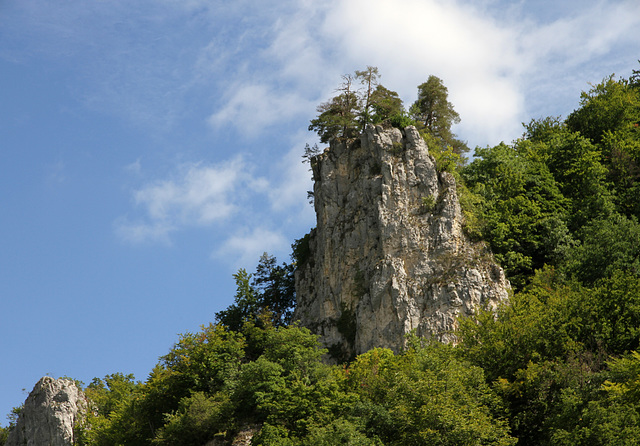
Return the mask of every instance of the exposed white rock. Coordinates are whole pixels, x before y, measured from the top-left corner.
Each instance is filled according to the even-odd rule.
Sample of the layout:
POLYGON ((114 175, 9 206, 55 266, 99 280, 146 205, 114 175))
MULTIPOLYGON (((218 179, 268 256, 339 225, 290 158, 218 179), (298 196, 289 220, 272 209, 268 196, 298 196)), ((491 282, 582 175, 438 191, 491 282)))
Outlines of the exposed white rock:
POLYGON ((388 347, 398 352, 405 345, 405 335, 413 331, 420 336, 431 336, 446 342, 456 342, 452 333, 459 315, 468 315, 478 308, 494 309, 508 297, 509 285, 502 270, 495 262, 484 244, 471 242, 463 231, 463 216, 457 196, 455 179, 450 173, 438 171, 425 143, 415 128, 398 129, 368 126, 358 141, 333 140, 330 148, 313 159, 314 195, 317 224, 310 237, 310 258, 298 271, 296 278, 297 304, 296 317, 302 324, 321 336, 321 340, 336 357, 346 358, 376 347, 388 347))
POLYGON ((5 446, 71 446, 74 442, 74 428, 85 415, 87 410, 87 401, 83 392, 70 379, 56 379, 46 376, 39 380, 25 402, 14 429, 10 433, 5 446))

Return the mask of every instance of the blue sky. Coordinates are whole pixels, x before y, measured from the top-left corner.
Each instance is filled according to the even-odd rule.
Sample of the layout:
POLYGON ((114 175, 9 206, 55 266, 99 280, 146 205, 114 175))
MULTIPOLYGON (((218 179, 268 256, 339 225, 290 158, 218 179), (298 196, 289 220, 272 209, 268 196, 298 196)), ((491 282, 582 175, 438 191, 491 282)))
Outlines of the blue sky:
POLYGON ((545 116, 565 116, 578 106, 580 92, 612 73, 625 77, 640 66, 640 2, 624 1, 303 0, 255 1, 154 0, 122 1, 110 0, 0 0, 0 339, 3 359, 0 366, 0 417, 22 402, 41 375, 70 376, 86 382, 116 372, 131 373, 143 381, 160 356, 168 352, 180 333, 195 331, 232 302, 235 289, 232 274, 241 266, 252 272, 260 254, 265 251, 287 261, 291 243, 314 226, 314 214, 306 199, 311 177, 301 161, 304 144, 317 141, 306 129, 317 105, 331 96, 342 75, 372 64, 380 69, 382 85, 398 92, 408 105, 415 100, 416 87, 432 73, 442 78, 463 121, 453 130, 472 147, 508 142, 522 135, 522 122, 545 116))

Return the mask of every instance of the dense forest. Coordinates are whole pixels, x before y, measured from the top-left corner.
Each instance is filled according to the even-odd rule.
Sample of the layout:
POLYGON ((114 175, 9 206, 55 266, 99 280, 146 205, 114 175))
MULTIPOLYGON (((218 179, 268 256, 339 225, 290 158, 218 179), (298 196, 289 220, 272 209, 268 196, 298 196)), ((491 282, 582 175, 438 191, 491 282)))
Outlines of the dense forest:
MULTIPOLYGON (((377 67, 369 67, 344 77, 335 97, 318 107, 318 115, 310 125, 324 143, 333 138, 354 138, 369 123, 398 126, 415 125, 424 137, 439 169, 452 172, 456 178, 468 236, 488 244, 513 286, 513 295, 497 315, 482 312, 461 321, 455 346, 410 336, 402 353, 376 348, 345 364, 329 365, 315 336, 292 321, 295 298, 293 272, 309 256, 306 236, 294 243, 291 262, 281 264, 265 253, 253 275, 242 269, 234 275, 237 287, 234 305, 216 314, 212 323, 196 333, 185 333, 142 382, 120 372, 95 379, 83 389, 95 406, 78 430, 81 445, 203 445, 211 440, 230 441, 240 430, 255 429, 252 445, 627 445, 640 443, 640 97, 640 69, 625 78, 608 77, 582 94, 578 108, 566 117, 537 118, 524 125, 523 136, 511 143, 476 149, 470 160, 468 147, 450 129, 459 120, 442 81, 433 75, 418 88, 418 99, 406 110, 398 94, 380 85, 377 67)), ((306 146, 304 158, 308 161, 319 149, 306 146)), ((0 444, 5 437, 11 426, 0 431, 0 444)))

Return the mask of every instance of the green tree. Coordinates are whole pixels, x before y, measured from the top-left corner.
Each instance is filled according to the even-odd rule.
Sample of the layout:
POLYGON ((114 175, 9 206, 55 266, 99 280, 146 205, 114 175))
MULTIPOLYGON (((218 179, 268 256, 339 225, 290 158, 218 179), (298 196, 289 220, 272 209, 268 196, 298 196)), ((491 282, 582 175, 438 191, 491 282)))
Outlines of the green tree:
POLYGON ((265 330, 264 351, 257 360, 243 365, 236 390, 233 397, 244 414, 258 421, 284 427, 290 435, 304 436, 312 424, 324 423, 333 418, 336 411, 344 410, 349 404, 339 390, 337 376, 333 372, 333 368, 322 363, 321 358, 327 351, 319 347, 316 336, 311 334, 307 329, 295 327, 284 327, 265 330))
POLYGON ((267 318, 270 324, 277 326, 288 325, 291 321, 295 304, 295 283, 294 276, 295 266, 291 264, 278 265, 275 257, 263 252, 253 276, 247 273, 245 269, 241 269, 233 276, 236 282, 236 293, 233 304, 226 309, 216 313, 216 321, 224 325, 229 329, 235 331, 241 331, 245 323, 263 324, 267 318))
POLYGON ((580 341, 580 320, 573 305, 583 294, 583 289, 567 286, 557 288, 550 279, 554 277, 551 269, 539 274, 525 292, 515 294, 510 303, 499 310, 497 319, 491 312, 482 312, 473 319, 462 320, 460 330, 461 348, 472 363, 483 368, 489 381, 505 403, 512 432, 519 440, 518 444, 531 445, 550 445, 550 428, 559 417, 565 407, 561 403, 563 394, 568 391, 575 392, 579 405, 600 386, 596 374, 599 369, 598 363, 589 355, 584 354, 584 348, 580 341))
POLYGON ((0 426, 0 444, 4 445, 6 442, 7 441, 10 430, 10 427, 4 427, 0 426))
POLYGON ((633 131, 612 133, 607 131, 602 138, 602 151, 605 163, 608 169, 607 178, 612 183, 613 200, 618 211, 629 217, 634 216, 640 219, 640 200, 636 200, 640 192, 640 133, 635 126, 633 131))
POLYGON ((461 321, 459 336, 461 349, 471 362, 483 368, 488 379, 506 404, 513 433, 519 438, 519 444, 532 445, 555 445, 559 439, 555 433, 564 431, 565 438, 576 438, 571 433, 580 426, 579 419, 602 395, 601 386, 608 375, 606 360, 638 348, 640 337, 640 280, 633 275, 619 271, 589 287, 576 282, 563 282, 551 267, 538 272, 525 291, 514 294, 510 304, 501 308, 497 316, 490 312, 480 313, 474 318, 461 321))
POLYGON ((326 143, 331 139, 335 137, 352 137, 356 135, 359 127, 358 118, 361 113, 359 97, 353 87, 354 77, 348 73, 342 77, 343 82, 338 89, 339 94, 328 101, 319 105, 316 109, 319 113, 318 117, 312 120, 308 128, 309 131, 315 131, 319 135, 321 142, 326 143))
POLYGON ((295 268, 293 264, 287 264, 277 265, 277 261, 275 257, 264 253, 260 258, 254 277, 252 285, 258 296, 258 302, 263 311, 267 311, 271 313, 273 323, 276 327, 290 324, 292 320, 295 303, 295 283, 294 272, 295 268))
POLYGON ((600 161, 606 169, 606 179, 612 184, 609 188, 618 211, 628 216, 634 215, 640 218, 640 206, 635 198, 640 190, 640 91, 633 76, 628 79, 615 80, 613 75, 593 87, 587 92, 583 92, 580 107, 568 116, 566 121, 569 128, 580 133, 594 144, 600 155, 600 161))
POLYGON ((388 89, 381 85, 377 85, 376 88, 371 95, 372 121, 375 124, 381 123, 388 120, 399 119, 406 116, 402 101, 397 92, 388 89))
POLYGON ((444 149, 448 146, 452 148, 455 153, 461 154, 469 150, 465 143, 457 139, 451 129, 452 125, 460 122, 460 117, 448 99, 448 90, 440 78, 430 75, 427 81, 418 86, 418 98, 411 107, 410 112, 414 120, 421 123, 426 133, 432 136, 439 145, 444 149))
POLYGON ((498 409, 498 400, 486 383, 481 369, 459 359, 453 347, 440 344, 421 345, 420 340, 414 339, 410 348, 402 354, 394 355, 390 350, 375 349, 359 356, 348 370, 347 384, 350 390, 360 395, 362 400, 370 409, 363 413, 371 437, 375 434, 387 445, 417 445, 428 444, 451 445, 504 445, 515 444, 515 439, 510 436, 506 424, 492 413, 498 409))
POLYGON ((636 350, 629 354, 613 360, 609 364, 610 370, 598 396, 581 407, 573 415, 573 423, 554 429, 552 439, 554 445, 579 446, 604 445, 636 445, 640 436, 640 410, 638 386, 640 382, 640 355, 636 350))
POLYGON ((212 439, 225 439, 225 434, 223 429, 231 424, 231 416, 234 406, 227 393, 221 392, 215 393, 212 397, 201 391, 196 391, 180 401, 177 411, 165 415, 165 423, 158 431, 152 443, 160 445, 189 445, 200 446, 205 444, 212 439))
POLYGON ((569 218, 567 211, 570 201, 564 197, 556 180, 541 156, 538 147, 544 143, 519 140, 512 145, 501 144, 492 148, 476 149, 474 161, 462 169, 462 177, 473 193, 482 198, 477 211, 480 215, 480 231, 484 239, 488 241, 496 258, 505 269, 507 275, 516 289, 522 288, 536 269, 542 268, 546 264, 556 264, 564 259, 568 250, 575 244, 567 226, 569 218))
POLYGON ((371 438, 367 437, 360 429, 354 421, 340 418, 326 425, 319 426, 317 425, 311 427, 308 435, 302 440, 302 445, 307 446, 332 446, 336 445, 357 446, 382 446, 383 444, 377 437, 371 438))
POLYGON ((640 122, 640 90, 633 87, 627 80, 616 80, 612 75, 593 87, 590 91, 581 93, 580 107, 569 115, 566 121, 569 128, 578 132, 595 143, 600 143, 607 132, 615 133, 634 129, 636 123, 640 122))
POLYGON ((95 379, 89 395, 90 399, 97 395, 98 403, 98 419, 89 418, 89 427, 86 431, 87 445, 106 446, 116 444, 138 445, 165 444, 176 444, 176 435, 185 434, 180 444, 203 444, 200 440, 204 437, 211 438, 221 430, 225 430, 225 424, 216 422, 217 416, 212 410, 221 405, 225 414, 229 413, 227 405, 228 386, 232 386, 241 366, 241 361, 245 356, 245 340, 242 334, 229 331, 220 325, 209 325, 197 333, 186 333, 152 371, 147 381, 131 388, 129 376, 113 375, 103 381, 95 379), (107 402, 118 401, 110 412, 106 412, 107 402), (101 414, 100 406, 106 408, 101 414))
MULTIPOLYGON (((629 84, 630 85, 634 88, 640 89, 640 70, 632 70, 632 74, 629 78, 628 80, 629 84)), ((637 61, 640 63, 640 60, 637 61)))
POLYGON ((233 276, 236 283, 236 294, 234 298, 234 303, 226 309, 216 313, 215 317, 217 321, 233 331, 240 331, 246 321, 257 321, 262 310, 256 291, 250 282, 251 276, 245 269, 241 268, 233 276))
POLYGON ((372 96, 377 86, 380 75, 377 67, 367 66, 366 70, 355 70, 355 79, 359 80, 364 89, 361 94, 360 115, 360 119, 361 131, 372 119, 372 96))
POLYGON ((592 219, 606 217, 614 210, 611 194, 606 180, 607 170, 602 161, 602 154, 598 147, 578 133, 567 131, 561 132, 555 132, 549 142, 539 146, 539 152, 555 179, 564 196, 570 200, 570 218, 567 224, 572 231, 576 231, 592 219))
POLYGON ((342 77, 343 82, 337 90, 339 94, 328 101, 319 105, 317 109, 319 115, 311 121, 308 129, 317 133, 323 143, 329 142, 334 137, 354 138, 369 123, 377 123, 388 122, 395 126, 403 128, 414 123, 412 119, 406 114, 401 100, 396 92, 387 89, 379 84, 380 75, 377 67, 368 66, 365 70, 356 71, 354 75, 347 74, 342 77), (355 81, 359 81, 362 87, 358 89, 353 86, 355 81))
POLYGON ((581 231, 582 243, 571 250, 566 264, 563 268, 567 275, 574 276, 586 284, 592 284, 598 280, 611 277, 615 271, 624 271, 636 277, 640 277, 640 224, 635 217, 628 218, 620 214, 613 214, 605 218, 591 220, 581 231))
POLYGON ((566 132, 566 125, 560 117, 545 117, 547 118, 533 119, 527 124, 523 124, 525 128, 525 132, 523 136, 523 139, 538 143, 549 143, 556 134, 566 132))
POLYGON ((13 428, 15 428, 17 421, 19 415, 22 409, 22 405, 18 407, 14 407, 11 412, 7 415, 7 419, 10 423, 5 427, 0 426, 0 445, 4 445, 8 438, 9 434, 13 428))

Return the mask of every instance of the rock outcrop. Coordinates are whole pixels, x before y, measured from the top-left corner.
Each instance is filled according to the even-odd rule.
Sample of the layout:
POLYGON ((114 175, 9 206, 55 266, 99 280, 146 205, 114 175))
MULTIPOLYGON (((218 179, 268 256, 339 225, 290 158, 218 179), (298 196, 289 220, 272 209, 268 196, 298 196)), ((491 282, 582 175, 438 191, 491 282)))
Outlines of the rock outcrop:
POLYGON ((85 396, 72 380, 66 379, 56 379, 46 376, 39 380, 25 402, 16 424, 10 433, 5 446, 71 446, 74 442, 74 428, 87 412, 87 401, 85 396))
POLYGON ((495 309, 499 302, 507 299, 509 285, 502 270, 495 262, 484 244, 471 242, 463 231, 463 216, 457 195, 455 178, 449 173, 438 171, 425 143, 415 128, 398 129, 368 126, 358 140, 334 140, 329 148, 312 160, 317 226, 309 236, 309 258, 299 267, 296 278, 297 305, 295 318, 316 333, 335 358, 346 359, 375 347, 386 347, 398 352, 405 345, 407 334, 413 331, 420 336, 431 336, 445 342, 456 342, 452 331, 457 325, 457 316, 470 314, 477 308, 495 309))

